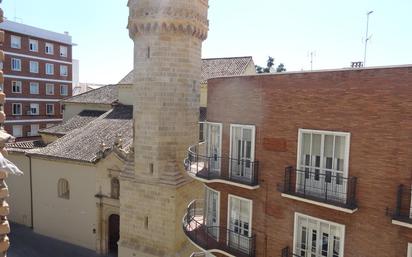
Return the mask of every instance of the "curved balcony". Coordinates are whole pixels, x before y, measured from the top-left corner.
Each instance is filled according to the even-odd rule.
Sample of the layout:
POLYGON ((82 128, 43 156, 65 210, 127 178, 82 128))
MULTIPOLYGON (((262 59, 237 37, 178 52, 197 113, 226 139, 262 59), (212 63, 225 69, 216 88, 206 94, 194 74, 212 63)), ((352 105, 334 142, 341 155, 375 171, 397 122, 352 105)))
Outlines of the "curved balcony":
POLYGON ((198 200, 194 200, 188 206, 186 215, 184 216, 183 223, 183 230, 186 235, 197 247, 210 252, 224 252, 239 257, 254 257, 255 255, 256 236, 248 237, 240 234, 223 227, 205 225, 203 201, 198 200))
POLYGON ((237 159, 219 156, 215 154, 210 156, 207 153, 207 145, 205 142, 191 146, 188 150, 188 156, 185 160, 185 167, 187 172, 193 177, 200 180, 205 183, 218 182, 244 187, 250 189, 255 189, 259 187, 258 175, 259 165, 259 161, 252 161, 245 158, 243 159, 237 159))

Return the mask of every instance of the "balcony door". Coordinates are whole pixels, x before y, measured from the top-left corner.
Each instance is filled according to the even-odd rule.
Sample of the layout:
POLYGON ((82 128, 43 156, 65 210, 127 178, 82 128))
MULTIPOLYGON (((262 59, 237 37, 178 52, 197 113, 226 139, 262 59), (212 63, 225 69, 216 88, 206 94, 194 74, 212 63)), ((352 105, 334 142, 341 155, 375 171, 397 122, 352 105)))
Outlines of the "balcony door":
POLYGON ((298 168, 297 183, 296 187, 299 192, 340 202, 346 202, 348 167, 349 149, 349 133, 321 131, 309 130, 300 129, 299 133, 298 168))
POLYGON ((294 252, 297 255, 301 257, 343 257, 343 250, 344 226, 339 224, 329 222, 301 214, 295 213, 294 252))
POLYGON ((205 199, 206 203, 205 208, 205 223, 207 228, 208 234, 217 240, 218 240, 219 232, 219 200, 220 202, 219 192, 211 189, 207 187, 205 187, 205 199))
POLYGON ((209 158, 209 166, 210 172, 218 174, 220 174, 221 166, 221 144, 222 124, 218 123, 207 123, 207 145, 206 152, 207 150, 207 155, 209 158))
POLYGON ((230 164, 230 177, 236 179, 240 180, 251 181, 253 174, 253 167, 255 144, 255 127, 247 125, 235 125, 231 124, 231 129, 230 164))
POLYGON ((246 253, 250 253, 251 243, 252 245, 250 238, 252 234, 252 201, 247 199, 242 198, 231 195, 229 195, 228 224, 229 233, 228 238, 229 242, 228 243, 229 247, 239 250, 246 253))

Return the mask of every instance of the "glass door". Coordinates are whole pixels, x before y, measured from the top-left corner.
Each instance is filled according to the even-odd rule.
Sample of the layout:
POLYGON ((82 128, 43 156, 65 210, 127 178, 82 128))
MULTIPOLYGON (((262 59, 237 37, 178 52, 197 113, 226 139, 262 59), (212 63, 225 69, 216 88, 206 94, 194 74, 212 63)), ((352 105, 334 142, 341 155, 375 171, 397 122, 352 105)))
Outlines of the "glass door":
POLYGON ((246 253, 250 253, 251 240, 250 242, 251 232, 251 221, 252 201, 232 196, 229 196, 229 232, 229 241, 228 243, 230 247, 234 248, 246 253))
POLYGON ((253 126, 231 125, 231 158, 230 165, 231 177, 241 180, 251 181, 253 174, 253 168, 255 140, 255 127, 253 126))
POLYGON ((329 223, 320 221, 320 220, 297 216, 298 220, 295 226, 297 226, 296 230, 297 234, 295 237, 295 254, 301 257, 343 257, 342 240, 342 235, 343 231, 340 227, 329 223))
POLYGON ((206 198, 205 215, 205 223, 207 227, 208 233, 211 236, 217 240, 218 240, 219 232, 219 194, 218 192, 207 187, 205 189, 206 195, 205 200, 206 198))
POLYGON ((300 134, 299 141, 300 153, 298 166, 297 185, 298 192, 312 195, 318 197, 327 197, 327 199, 341 202, 345 202, 346 198, 347 180, 347 163, 348 159, 347 152, 348 144, 346 136, 331 132, 313 131, 305 131, 300 134))
POLYGON ((220 174, 221 164, 221 133, 222 131, 221 126, 223 125, 216 123, 208 123, 207 130, 208 130, 207 135, 207 145, 206 147, 207 155, 209 162, 209 168, 210 172, 220 174))

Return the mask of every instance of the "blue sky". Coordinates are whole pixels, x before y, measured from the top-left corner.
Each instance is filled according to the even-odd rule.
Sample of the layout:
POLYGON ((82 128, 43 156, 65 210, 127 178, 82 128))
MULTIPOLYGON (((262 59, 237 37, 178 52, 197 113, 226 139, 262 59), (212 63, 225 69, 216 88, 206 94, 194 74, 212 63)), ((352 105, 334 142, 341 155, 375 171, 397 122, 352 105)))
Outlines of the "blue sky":
MULTIPOLYGON (((204 45, 202 57, 253 56, 256 64, 264 65, 268 56, 274 57, 276 64, 283 62, 288 70, 310 69, 309 52, 315 52, 314 69, 340 68, 349 66, 350 62, 363 60, 363 54, 367 11, 375 11, 370 17, 370 33, 372 37, 368 45, 367 66, 412 64, 412 1, 408 0, 313 0, 309 1, 301 0, 209 0, 210 8, 209 12, 210 28, 209 36, 204 45)), ((13 20, 17 16, 17 21, 59 32, 68 31, 73 37, 73 41, 79 45, 74 48, 74 58, 80 59, 80 78, 82 82, 99 83, 117 83, 133 66, 133 44, 126 29, 128 11, 125 0, 73 0, 69 1, 57 0, 4 0, 2 6, 8 19, 13 20)))

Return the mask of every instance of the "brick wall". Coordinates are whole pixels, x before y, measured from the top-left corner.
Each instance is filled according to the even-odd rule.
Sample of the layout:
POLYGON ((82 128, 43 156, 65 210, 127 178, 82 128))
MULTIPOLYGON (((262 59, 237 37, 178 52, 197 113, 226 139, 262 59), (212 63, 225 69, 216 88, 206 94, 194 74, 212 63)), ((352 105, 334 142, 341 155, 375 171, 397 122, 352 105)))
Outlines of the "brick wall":
POLYGON ((280 256, 281 249, 287 246, 293 247, 294 212, 297 212, 345 225, 345 236, 344 255, 352 257, 381 257, 406 256, 407 243, 412 241, 412 229, 391 224, 391 218, 386 215, 386 208, 394 209, 396 202, 396 191, 399 184, 411 185, 412 177, 412 102, 410 98, 412 94, 412 67, 333 71, 327 72, 291 73, 284 74, 213 79, 208 82, 208 121, 223 123, 222 154, 229 155, 229 124, 251 124, 256 126, 256 138, 255 159, 260 161, 260 188, 255 190, 244 189, 219 183, 208 184, 213 188, 221 192, 221 202, 220 218, 221 226, 226 227, 227 215, 227 197, 229 193, 253 200, 253 231, 257 236, 257 256, 280 256), (358 177, 357 197, 359 209, 355 213, 350 214, 282 197, 278 189, 282 185, 285 166, 296 165, 298 128, 346 132, 351 132, 349 167, 349 175, 358 177), (268 142, 281 142, 281 147, 268 147, 268 142))

